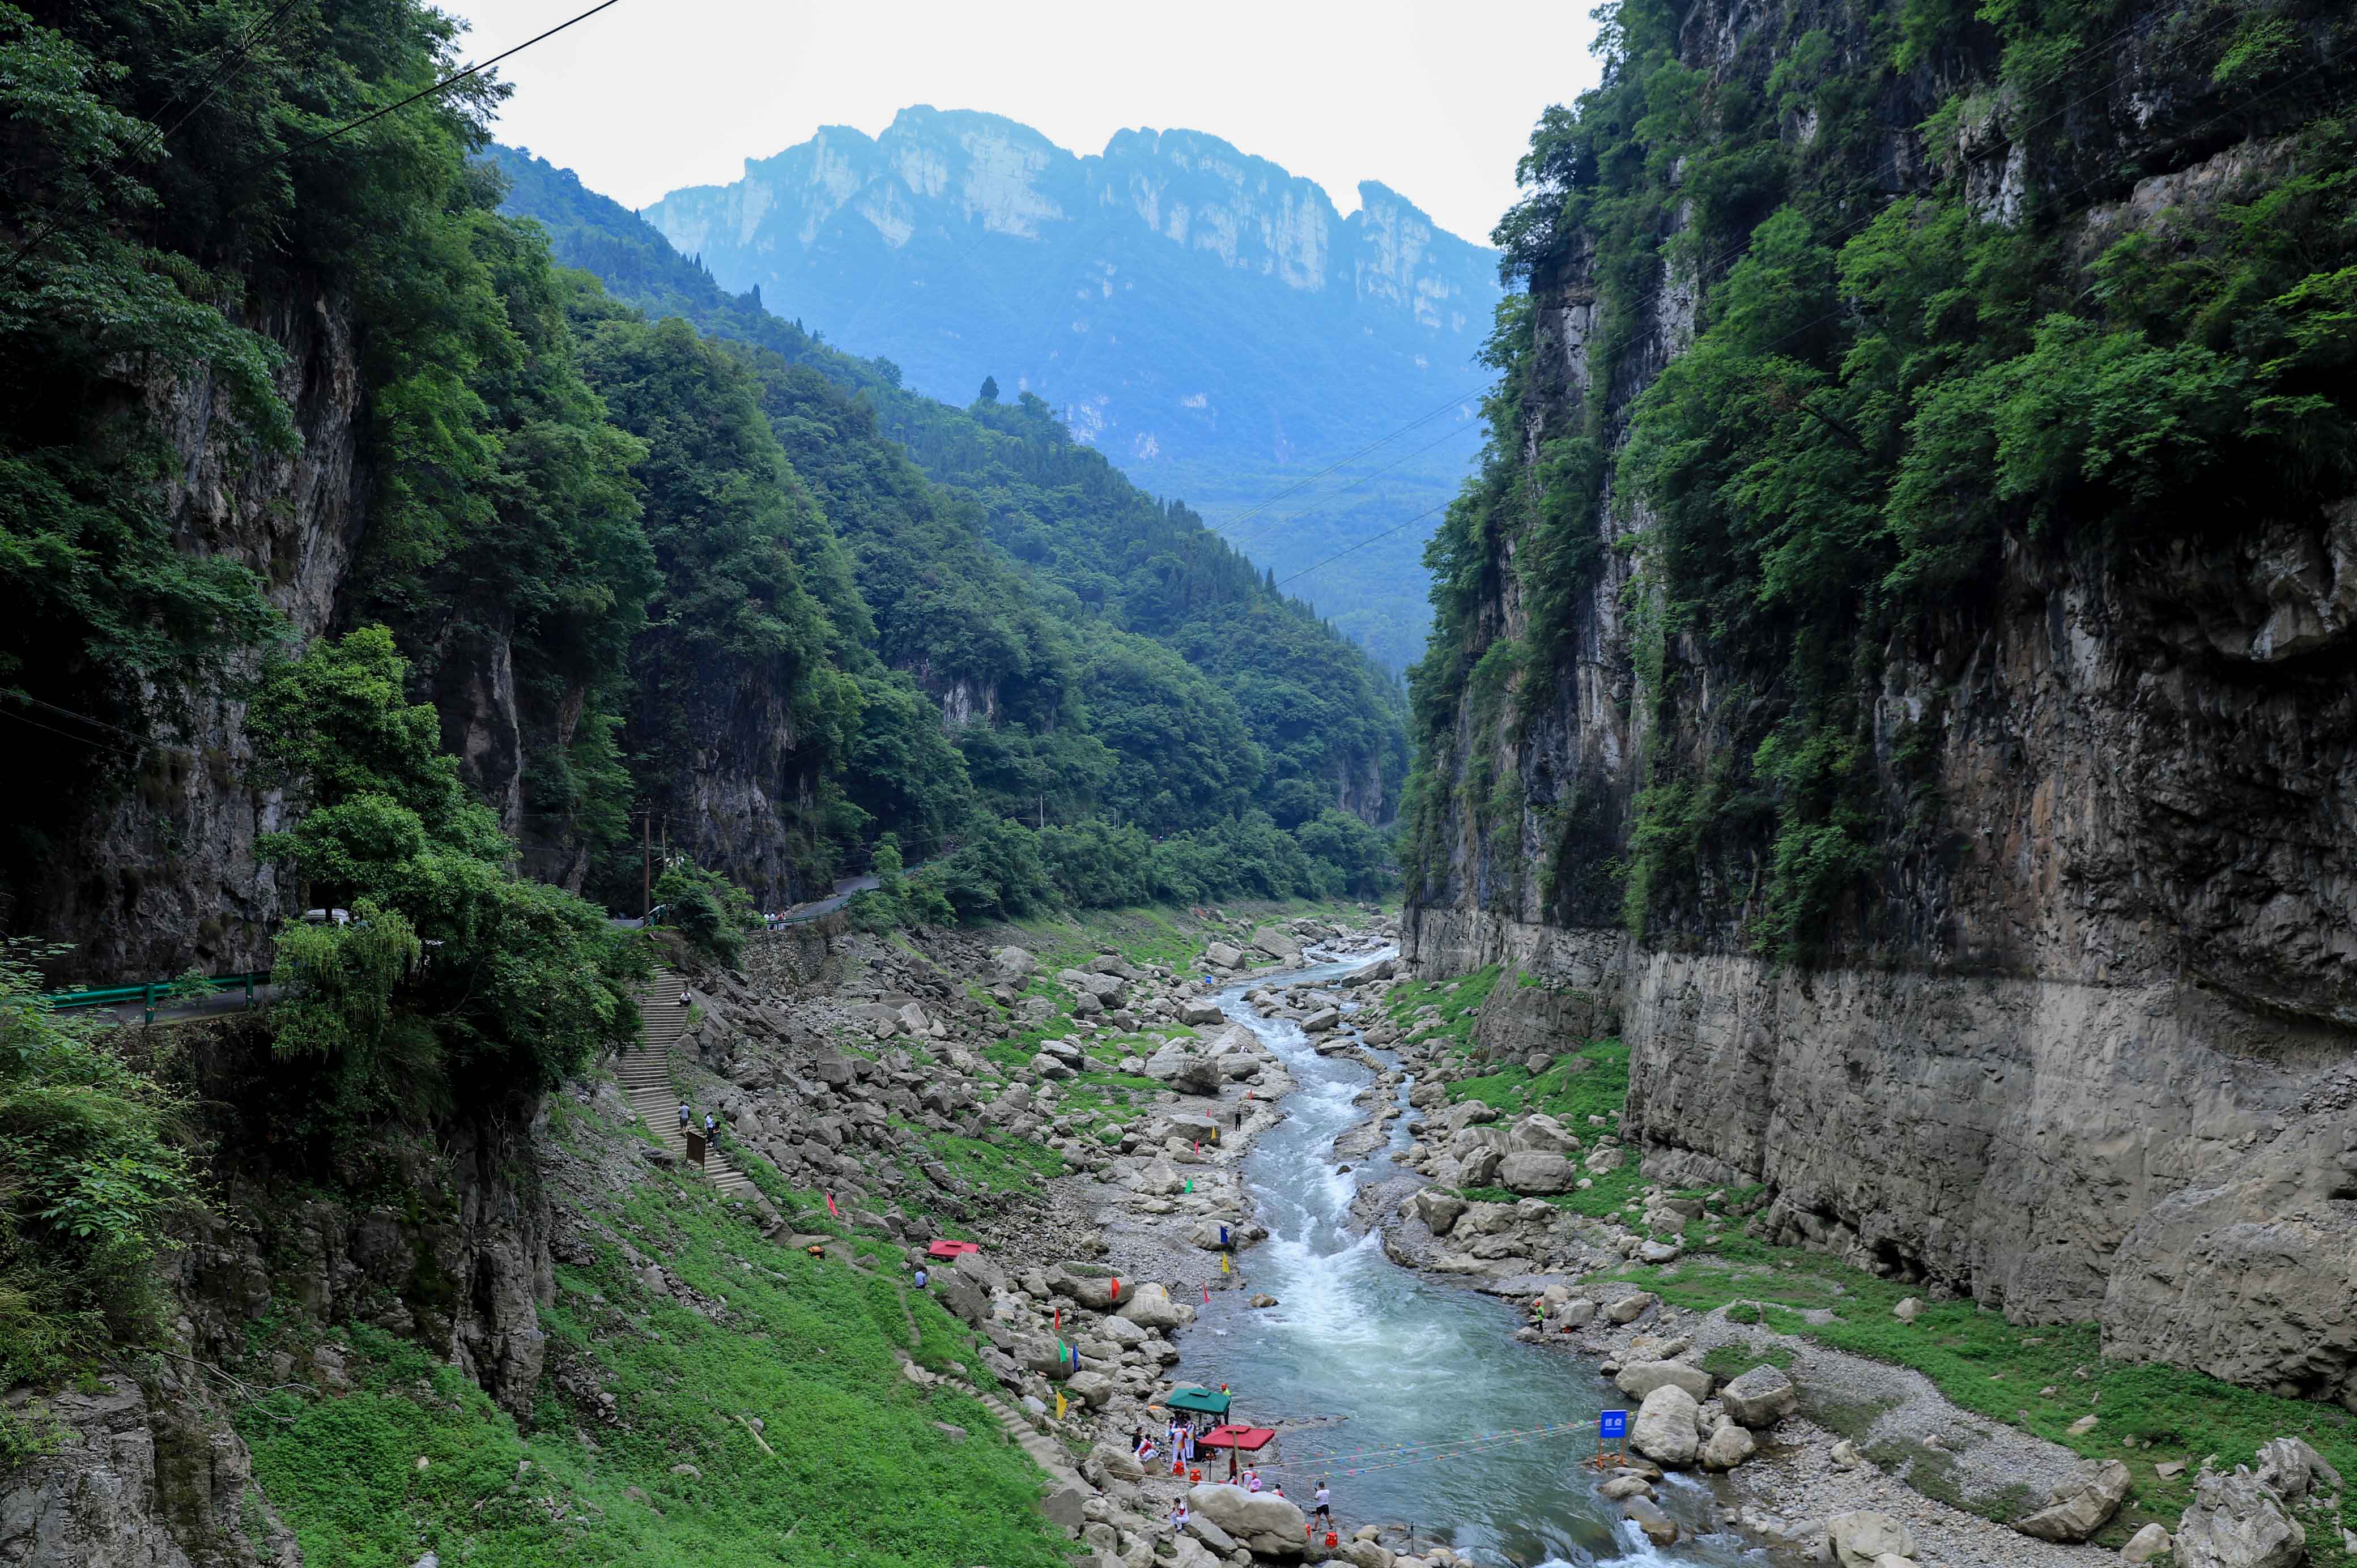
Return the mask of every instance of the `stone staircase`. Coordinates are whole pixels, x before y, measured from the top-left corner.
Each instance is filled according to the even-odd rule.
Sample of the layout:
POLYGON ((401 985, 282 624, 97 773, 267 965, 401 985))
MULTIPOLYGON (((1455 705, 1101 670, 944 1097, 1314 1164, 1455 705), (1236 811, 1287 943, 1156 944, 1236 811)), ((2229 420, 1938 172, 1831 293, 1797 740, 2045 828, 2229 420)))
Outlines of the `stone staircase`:
MULTIPOLYGON (((676 1113, 680 1100, 671 1074, 671 1053, 683 1031, 687 1013, 678 1000, 687 983, 680 974, 666 968, 658 968, 652 989, 638 996, 643 1036, 639 1045, 619 1054, 616 1066, 617 1078, 638 1117, 662 1145, 685 1162, 686 1142, 676 1113)), ((708 1151, 703 1169, 724 1197, 756 1196, 757 1190, 748 1177, 721 1152, 708 1151)), ((700 1126, 703 1108, 691 1106, 700 1126)))

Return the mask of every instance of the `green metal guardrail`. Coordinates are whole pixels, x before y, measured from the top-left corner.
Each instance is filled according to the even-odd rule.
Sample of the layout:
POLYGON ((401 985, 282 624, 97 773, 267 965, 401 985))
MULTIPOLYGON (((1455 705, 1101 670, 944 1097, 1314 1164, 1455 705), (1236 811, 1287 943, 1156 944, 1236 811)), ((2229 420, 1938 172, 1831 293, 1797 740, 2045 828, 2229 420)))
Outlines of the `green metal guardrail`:
MULTIPOLYGON (((145 1023, 153 1024, 159 1001, 169 1001, 184 988, 182 982, 167 980, 136 985, 78 990, 44 994, 38 999, 53 1011, 141 1004, 145 1023)), ((256 985, 268 983, 271 971, 257 971, 205 979, 203 984, 211 993, 243 989, 249 1005, 254 1000, 256 985)))

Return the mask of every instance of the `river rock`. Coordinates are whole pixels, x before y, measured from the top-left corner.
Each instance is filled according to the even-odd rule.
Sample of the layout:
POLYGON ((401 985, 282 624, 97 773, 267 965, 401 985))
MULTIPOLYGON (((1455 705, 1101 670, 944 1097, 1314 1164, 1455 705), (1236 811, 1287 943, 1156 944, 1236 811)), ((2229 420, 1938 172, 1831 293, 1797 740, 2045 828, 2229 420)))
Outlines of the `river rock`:
POLYGON ((1437 1188, 1427 1187, 1415 1193, 1413 1202, 1415 1213, 1437 1237, 1447 1234, 1467 1209, 1467 1201, 1437 1188))
POLYGON ((1223 1560, 1239 1550, 1236 1541, 1207 1516, 1200 1513, 1190 1513, 1184 1527, 1188 1534, 1194 1537, 1220 1559, 1223 1560))
POLYGON ((1307 1518, 1294 1503, 1269 1493, 1253 1494, 1237 1486, 1206 1482, 1192 1487, 1187 1495, 1189 1510, 1210 1520, 1245 1548, 1258 1555, 1293 1557, 1307 1555, 1307 1518))
POLYGON ((2185 1511, 2173 1539, 2173 1551, 2179 1568, 2292 1568, 2305 1556, 2306 1532, 2276 1493, 2240 1466, 2230 1477, 2208 1471, 2196 1477, 2194 1501, 2185 1511))
POLYGON ((1731 1469, 1751 1457, 1757 1449, 1757 1444, 1749 1431, 1741 1423, 1730 1419, 1721 1423, 1701 1447, 1699 1456, 1703 1467, 1709 1470, 1721 1471, 1731 1469))
POLYGON ((1652 1543, 1658 1547, 1665 1547, 1674 1543, 1678 1536, 1677 1525, 1649 1498, 1633 1496, 1622 1499, 1620 1505, 1624 1516, 1635 1522, 1652 1543))
POLYGON ((1114 1306, 1113 1284, 1117 1277, 1110 1270, 1086 1262, 1066 1262, 1055 1265, 1049 1273, 1049 1290, 1090 1309, 1102 1312, 1114 1306))
POLYGON ((2081 1466, 2072 1477, 2050 1491, 2046 1505, 2015 1521, 2014 1528, 2024 1534, 2056 1542, 2085 1541, 2116 1512, 2129 1489, 2130 1477, 2126 1465, 2117 1460, 2106 1460, 2098 1465, 2081 1466))
POLYGON ((1487 1187, 1495 1183, 1503 1156, 1494 1148, 1482 1148, 1473 1152, 1459 1162, 1459 1178, 1466 1187, 1487 1187))
POLYGON ((2129 1564, 2142 1564, 2172 1549, 2172 1538, 2163 1526, 2155 1522, 2145 1525, 2122 1546, 2120 1555, 2129 1564))
POLYGON ((1831 1516, 1826 1522, 1827 1538, 1841 1568, 1872 1568, 1878 1559, 1888 1555, 1911 1560, 1918 1553, 1914 1539, 1902 1521, 1887 1513, 1872 1510, 1857 1510, 1831 1516))
POLYGON ((1498 1175, 1499 1183, 1516 1194, 1538 1195, 1560 1193, 1570 1190, 1577 1176, 1572 1163, 1560 1154, 1526 1150, 1507 1154, 1499 1165, 1498 1175))
POLYGON ((1140 1168, 1133 1179, 1134 1189, 1146 1196, 1168 1196, 1183 1193, 1188 1178, 1176 1165, 1166 1160, 1154 1160, 1140 1168))
POLYGON ((1633 1475, 1622 1475, 1607 1481, 1598 1488, 1600 1496, 1609 1500, 1620 1500, 1637 1496, 1651 1497, 1652 1489, 1652 1483, 1643 1477, 1633 1475))
POLYGON ((1203 955, 1206 961, 1214 967, 1232 970, 1241 968, 1245 961, 1243 950, 1227 942, 1213 942, 1208 945, 1203 955))
POLYGON ((1175 1040, 1154 1053, 1145 1063, 1145 1075, 1163 1081, 1179 1094, 1217 1095, 1223 1079, 1216 1060, 1175 1040))
POLYGON ((1324 1007, 1311 1013, 1302 1019, 1300 1026, 1305 1033, 1315 1034, 1329 1032, 1338 1027, 1341 1020, 1341 1013, 1335 1007, 1324 1007))
POLYGON ((1172 1301, 1164 1286, 1157 1283, 1148 1282, 1136 1285, 1117 1310, 1117 1315, 1143 1326, 1158 1330, 1178 1326, 1190 1319, 1184 1308, 1172 1301))
POLYGON ((1760 1365, 1732 1380, 1720 1391, 1720 1397, 1728 1415, 1748 1428, 1766 1429, 1793 1412, 1797 1405, 1798 1391, 1786 1374, 1771 1365, 1760 1365))
POLYGON ((1144 1468, 1126 1447, 1111 1443, 1098 1443, 1092 1447, 1088 1455, 1089 1463, 1101 1469, 1103 1474, 1114 1479, 1136 1482, 1144 1478, 1144 1468))
POLYGON ((1641 1402, 1659 1388, 1672 1383, 1684 1390, 1696 1403, 1708 1396, 1715 1378, 1703 1369, 1674 1359, 1634 1361, 1623 1367, 1615 1379, 1620 1391, 1641 1402))
POLYGON ((1190 1026, 1218 1025, 1224 1015, 1217 1003, 1208 998, 1189 998, 1178 1003, 1178 1015, 1180 1022, 1190 1026))
POLYGON ((1632 1322, 1658 1302, 1658 1297, 1651 1292, 1636 1291, 1618 1298, 1603 1309, 1604 1316, 1610 1321, 1619 1325, 1625 1325, 1632 1322))
POLYGON ((1278 928, 1269 927, 1255 932, 1252 940, 1252 946, 1260 951, 1282 961, 1291 961, 1299 958, 1301 951, 1300 944, 1290 935, 1278 928))
POLYGON ((1666 1466, 1678 1467, 1694 1463, 1699 1450, 1696 1425, 1699 1406, 1694 1396, 1684 1388, 1672 1381, 1659 1386, 1642 1399, 1632 1425, 1631 1444, 1637 1450, 1666 1466))
POLYGON ((1108 1402, 1114 1391, 1113 1381, 1105 1373, 1089 1370, 1082 1370, 1072 1374, 1065 1382, 1065 1390, 1073 1400, 1092 1408, 1100 1407, 1108 1402))

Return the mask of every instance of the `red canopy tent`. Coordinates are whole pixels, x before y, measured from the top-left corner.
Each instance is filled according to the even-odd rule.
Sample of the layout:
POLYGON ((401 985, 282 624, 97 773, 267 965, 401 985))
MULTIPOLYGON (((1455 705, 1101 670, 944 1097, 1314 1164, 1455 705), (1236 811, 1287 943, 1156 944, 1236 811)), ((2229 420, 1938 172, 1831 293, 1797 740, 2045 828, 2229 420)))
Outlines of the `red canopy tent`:
POLYGON ((967 1252, 978 1252, 982 1250, 979 1244, 966 1241, 936 1239, 930 1242, 927 1251, 929 1256, 934 1259, 952 1262, 967 1252))
POLYGON ((1230 1452, 1229 1477, 1232 1481, 1237 1472, 1237 1452, 1256 1452, 1271 1444, 1277 1435, 1273 1429, 1228 1424, 1224 1424, 1214 1428, 1197 1439, 1198 1448, 1227 1448, 1230 1452))

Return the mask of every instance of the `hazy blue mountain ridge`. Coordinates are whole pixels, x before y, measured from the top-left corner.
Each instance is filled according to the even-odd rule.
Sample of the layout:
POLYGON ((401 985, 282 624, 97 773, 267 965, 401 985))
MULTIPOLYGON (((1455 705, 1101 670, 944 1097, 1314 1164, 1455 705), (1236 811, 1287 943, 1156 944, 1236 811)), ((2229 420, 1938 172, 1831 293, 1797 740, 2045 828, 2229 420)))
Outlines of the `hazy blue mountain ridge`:
MULTIPOLYGON (((1472 363, 1499 297, 1494 252, 1450 235, 1399 194, 1372 180, 1360 186, 1361 209, 1344 218, 1319 186, 1202 132, 1125 130, 1098 156, 1076 156, 1021 124, 992 114, 918 107, 904 111, 878 138, 842 126, 747 167, 737 183, 678 190, 646 210, 645 217, 730 291, 751 290, 853 352, 888 357, 913 388, 962 403, 988 375, 1007 393, 1035 390, 1145 489, 1185 499, 1219 527, 1325 465, 1463 394, 1465 405, 1275 510, 1249 519, 1240 538, 1283 578, 1446 499, 1476 445, 1470 435, 1415 451, 1471 416, 1483 373, 1472 363), (1405 455, 1376 481, 1281 528, 1275 521, 1405 455)), ((1419 556, 1429 521, 1383 538, 1294 585, 1394 669, 1420 652, 1426 607, 1419 556)))

